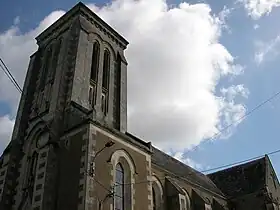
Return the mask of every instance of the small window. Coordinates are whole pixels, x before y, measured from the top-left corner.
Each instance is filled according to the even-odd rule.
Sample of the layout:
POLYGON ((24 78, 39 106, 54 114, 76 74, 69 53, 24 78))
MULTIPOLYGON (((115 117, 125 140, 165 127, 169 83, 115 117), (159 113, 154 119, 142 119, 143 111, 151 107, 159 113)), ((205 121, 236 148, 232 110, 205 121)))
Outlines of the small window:
POLYGON ((43 168, 44 166, 45 168, 46 162, 44 162, 39 164, 39 169, 43 168))
POLYGON ((45 153, 44 151, 42 154, 41 152, 40 158, 45 158, 47 155, 46 151, 45 153))
POLYGON ((101 98, 101 108, 103 113, 106 114, 108 110, 108 106, 107 95, 105 92, 103 92, 101 98))
POLYGON ((185 195, 179 194, 179 200, 180 206, 180 210, 187 210, 187 206, 186 199, 185 195))
POLYGON ((205 204, 205 210, 212 210, 212 208, 210 204, 205 204))
POLYGON ((90 85, 89 92, 89 104, 93 107, 95 103, 96 90, 96 86, 94 85, 90 85))
POLYGON ((42 184, 38 184, 37 186, 36 184, 36 190, 38 190, 42 189, 42 184))
POLYGON ((42 179, 44 176, 44 172, 43 172, 39 174, 38 173, 37 179, 42 179))
POLYGON ((0 176, 3 176, 5 174, 5 170, 1 172, 0 176))
POLYGON ((37 202, 41 200, 41 195, 37 195, 36 197, 35 195, 34 201, 37 202))
POLYGON ((79 202, 79 204, 82 204, 83 202, 83 197, 82 196, 78 198, 79 202))

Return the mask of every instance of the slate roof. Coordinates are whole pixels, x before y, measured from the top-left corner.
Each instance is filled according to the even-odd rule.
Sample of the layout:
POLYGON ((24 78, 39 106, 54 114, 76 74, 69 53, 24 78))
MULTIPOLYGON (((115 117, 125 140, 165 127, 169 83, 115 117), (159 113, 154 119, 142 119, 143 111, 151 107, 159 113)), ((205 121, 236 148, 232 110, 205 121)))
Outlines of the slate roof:
POLYGON ((184 164, 172 157, 154 147, 153 148, 152 159, 152 163, 164 169, 177 176, 190 181, 191 182, 213 192, 222 196, 223 196, 223 194, 216 186, 211 180, 209 177, 203 174, 184 164))
POLYGON ((254 192, 264 187, 265 186, 266 168, 266 157, 265 157, 247 163, 216 172, 208 175, 208 176, 216 185, 223 193, 229 197, 233 197, 240 196, 254 192))

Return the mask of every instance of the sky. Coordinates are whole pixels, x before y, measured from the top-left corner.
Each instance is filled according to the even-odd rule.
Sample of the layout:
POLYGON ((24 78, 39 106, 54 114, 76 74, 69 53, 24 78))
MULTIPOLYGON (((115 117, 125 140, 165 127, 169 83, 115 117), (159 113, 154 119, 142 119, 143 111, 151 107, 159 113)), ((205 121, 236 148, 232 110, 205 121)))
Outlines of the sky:
MULTIPOLYGON (((277 23, 280 17, 280 0, 247 0, 209 1, 149 0, 119 0, 109 1, 97 0, 83 2, 127 39, 130 43, 125 53, 128 63, 128 131, 146 141, 150 141, 157 147, 198 170, 203 171, 262 155, 280 149, 280 143, 278 134, 280 123, 280 97, 277 97, 255 110, 258 105, 280 91, 279 53, 280 49, 280 27, 277 23)), ((44 0, 18 2, 10 0, 0 7, 0 25, 0 56, 5 62, 21 86, 23 84, 30 56, 37 48, 34 38, 54 22, 78 2, 73 0, 44 0)), ((10 141, 20 95, 4 74, 0 70, 0 153, 10 141)), ((269 156, 277 173, 280 174, 280 152, 269 156)))

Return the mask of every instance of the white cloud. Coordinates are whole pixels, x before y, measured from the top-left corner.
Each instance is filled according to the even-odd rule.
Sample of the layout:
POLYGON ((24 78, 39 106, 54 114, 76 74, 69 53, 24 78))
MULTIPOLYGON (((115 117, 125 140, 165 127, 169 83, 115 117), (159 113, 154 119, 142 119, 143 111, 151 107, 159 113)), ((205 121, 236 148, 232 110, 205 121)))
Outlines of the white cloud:
MULTIPOLYGON (((26 73, 29 60, 29 57, 35 52, 37 48, 35 40, 36 36, 50 25, 61 16, 65 13, 62 11, 55 11, 45 18, 36 29, 32 29, 26 33, 21 33, 19 26, 15 25, 8 30, 4 32, 0 33, 0 55, 12 73, 15 78, 19 83, 22 88, 24 79, 26 73)), ((7 78, 3 72, 4 71, 0 71, 0 100, 8 103, 12 106, 13 114, 14 116, 18 104, 19 98, 19 94, 15 88, 7 78)), ((14 22, 18 22, 16 18, 14 22)))
POLYGON ((206 169, 206 167, 199 163, 198 163, 191 159, 187 157, 186 156, 183 152, 177 152, 173 154, 174 155, 170 154, 168 155, 172 155, 174 158, 187 165, 197 170, 201 170, 199 171, 206 169))
MULTIPOLYGON (((89 4, 99 15, 129 40, 130 44, 126 52, 128 63, 128 85, 129 131, 147 140, 151 140, 161 148, 173 148, 178 150, 196 145, 215 134, 224 122, 224 117, 229 122, 244 112, 244 105, 231 101, 215 92, 216 87, 221 77, 229 77, 242 73, 242 68, 235 64, 235 59, 219 41, 225 23, 221 17, 226 17, 227 11, 224 15, 212 16, 210 7, 206 4, 192 4, 182 3, 170 9, 164 0, 140 0, 136 1, 130 0, 115 0, 113 3, 101 8, 89 4)), ((33 37, 63 14, 63 11, 51 13, 37 28, 24 34, 20 33, 19 29, 15 26, 0 35, 0 54, 5 53, 4 58, 18 80, 22 81, 25 73, 29 55, 37 49, 33 37), (17 62, 13 61, 17 58, 17 62)), ((4 76, 0 75, 0 98, 14 106, 18 99, 14 89, 4 76), (12 90, 14 94, 8 94, 2 90, 12 90)))
POLYGON ((272 40, 268 42, 259 41, 255 43, 256 49, 255 56, 254 54, 255 62, 259 65, 263 63, 263 62, 273 60, 279 53, 279 49, 278 49, 280 41, 280 35, 277 36, 277 37, 272 40))
POLYGON ((236 86, 233 85, 227 88, 221 88, 221 90, 220 90, 223 96, 229 101, 233 101, 237 96, 241 96, 245 98, 247 98, 249 95, 249 90, 242 85, 241 84, 239 85, 234 85, 236 86))
POLYGON ((262 17, 262 16, 270 14, 273 8, 275 7, 279 7, 280 5, 280 0, 238 0, 238 1, 243 3, 246 10, 251 18, 256 20, 262 17))
POLYGON ((14 120, 11 120, 9 116, 5 115, 5 116, 0 117, 0 155, 3 148, 4 149, 7 145, 10 139, 12 131, 14 124, 14 120))

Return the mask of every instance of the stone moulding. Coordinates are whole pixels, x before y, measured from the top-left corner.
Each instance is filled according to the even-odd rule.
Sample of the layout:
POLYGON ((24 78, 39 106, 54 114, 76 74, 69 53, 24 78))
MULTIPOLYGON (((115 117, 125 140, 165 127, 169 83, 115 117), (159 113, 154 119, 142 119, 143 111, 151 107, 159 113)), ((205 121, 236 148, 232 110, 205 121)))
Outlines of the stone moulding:
POLYGON ((63 25, 67 23, 70 19, 74 18, 78 15, 77 14, 83 17, 88 21, 94 25, 97 29, 108 37, 115 43, 125 49, 128 44, 128 41, 118 33, 110 26, 99 17, 86 6, 82 3, 80 1, 75 7, 65 14, 58 20, 54 23, 51 26, 36 37, 37 42, 41 42, 45 39, 47 39, 51 36, 53 35, 54 31, 59 31, 59 28, 63 27, 63 25))

